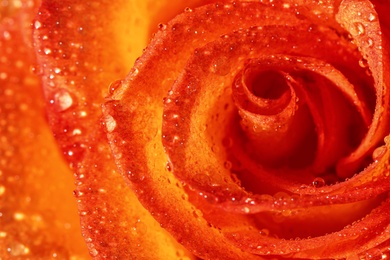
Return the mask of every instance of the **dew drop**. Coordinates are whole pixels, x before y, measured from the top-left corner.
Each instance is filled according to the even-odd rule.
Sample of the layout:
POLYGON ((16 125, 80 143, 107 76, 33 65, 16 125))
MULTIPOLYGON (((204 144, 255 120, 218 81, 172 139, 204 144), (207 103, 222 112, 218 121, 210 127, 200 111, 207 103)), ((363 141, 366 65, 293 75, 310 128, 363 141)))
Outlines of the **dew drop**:
POLYGON ((191 8, 187 7, 184 9, 184 12, 189 13, 193 11, 191 8))
POLYGON ((80 211, 79 215, 82 216, 86 216, 88 214, 87 211, 80 211))
POLYGON ((171 162, 169 161, 167 161, 166 164, 166 169, 171 172, 173 170, 173 166, 171 162))
POLYGON ((107 115, 105 118, 105 123, 107 131, 110 133, 114 131, 117 125, 116 121, 111 115, 107 115))
POLYGON ((193 216, 196 218, 202 217, 203 215, 202 211, 198 209, 195 209, 193 212, 193 216))
POLYGON ((229 73, 231 69, 229 61, 227 57, 226 56, 223 56, 219 57, 213 61, 210 67, 210 71, 220 76, 225 76, 229 73))
POLYGON ((387 147, 386 146, 382 146, 377 148, 373 151, 372 157, 374 161, 378 161, 379 159, 383 157, 383 156, 386 152, 387 151, 387 147))
POLYGON ((98 255, 98 251, 94 248, 90 250, 90 254, 93 256, 97 256, 98 255))
POLYGON ((265 236, 269 236, 270 231, 269 230, 264 228, 265 229, 261 229, 259 232, 260 235, 265 236))
POLYGON ((44 48, 43 51, 46 55, 50 55, 52 52, 50 48, 44 48))
POLYGON ((371 13, 370 12, 368 19, 371 23, 372 22, 375 20, 376 20, 376 18, 375 14, 371 13))
POLYGON ((162 31, 166 30, 167 26, 166 24, 162 23, 158 24, 158 26, 159 30, 163 30, 162 31))
POLYGON ((283 192, 276 192, 278 193, 274 194, 274 199, 279 200, 285 200, 289 198, 290 197, 287 193, 283 192))
POLYGON ((122 85, 122 80, 117 80, 115 81, 114 81, 110 84, 109 89, 109 96, 113 95, 116 90, 122 85))
POLYGON ((34 23, 34 28, 36 29, 40 29, 42 27, 42 23, 40 21, 36 20, 34 23))
POLYGON ((73 193, 73 195, 77 198, 81 197, 81 195, 82 197, 84 193, 83 192, 78 190, 74 190, 73 193))
POLYGON ((181 198, 186 201, 186 199, 187 201, 189 197, 188 196, 185 192, 184 194, 182 194, 181 198))
POLYGON ((359 61, 359 66, 363 68, 364 68, 368 67, 368 63, 366 59, 365 58, 361 58, 359 61))
POLYGON ((70 94, 67 90, 63 89, 60 89, 54 96, 55 101, 54 101, 57 106, 58 111, 64 111, 68 109, 72 106, 73 102, 73 100, 70 94))
POLYGON ((358 35, 363 35, 365 32, 365 28, 363 24, 358 22, 359 23, 355 23, 355 25, 358 35))
POLYGON ((229 148, 233 146, 233 139, 229 137, 227 137, 222 140, 222 144, 225 148, 229 148))
POLYGON ((212 152, 217 153, 220 151, 220 147, 218 145, 214 144, 213 144, 211 148, 212 152))
POLYGON ((312 181, 312 185, 317 188, 319 188, 325 186, 325 180, 322 178, 318 177, 316 178, 312 181))
POLYGON ((131 171, 128 171, 127 174, 128 179, 133 182, 140 182, 144 180, 145 178, 145 176, 131 171))
POLYGON ((367 41, 367 43, 368 47, 372 47, 374 44, 374 42, 372 38, 368 38, 367 41))
POLYGON ((146 234, 147 230, 147 227, 145 223, 144 223, 139 219, 135 224, 133 228, 133 229, 138 235, 142 235, 146 234))
POLYGON ((229 161, 225 161, 224 164, 224 168, 228 170, 230 170, 232 167, 232 163, 229 161))
MULTIPOLYGON (((230 176, 232 181, 239 186, 241 186, 241 181, 235 173, 231 173, 230 176)), ((254 204, 254 201, 250 201, 253 202, 254 204)))
POLYGON ((83 132, 79 129, 77 128, 73 130, 72 133, 74 135, 81 135, 82 133, 83 132))
POLYGON ((245 207, 241 210, 246 214, 250 213, 250 208, 246 207, 245 207))

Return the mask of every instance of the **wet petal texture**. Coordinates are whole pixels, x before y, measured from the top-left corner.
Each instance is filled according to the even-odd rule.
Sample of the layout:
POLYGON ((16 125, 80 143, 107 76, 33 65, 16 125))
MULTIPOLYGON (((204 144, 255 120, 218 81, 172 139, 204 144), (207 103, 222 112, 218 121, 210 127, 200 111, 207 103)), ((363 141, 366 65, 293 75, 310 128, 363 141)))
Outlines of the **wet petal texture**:
MULTIPOLYGON (((114 91, 121 81, 115 81, 127 73, 136 57, 140 54, 157 24, 152 27, 151 23, 158 19, 163 21, 173 14, 160 12, 163 7, 174 11, 185 7, 165 1, 102 1, 96 2, 64 1, 43 1, 34 24, 34 41, 39 64, 38 72, 42 78, 47 107, 49 121, 57 141, 65 158, 75 173, 77 187, 74 193, 77 199, 83 234, 88 246, 90 255, 98 259, 109 258, 127 259, 133 257, 141 259, 179 259, 192 256, 173 239, 152 217, 153 213, 145 210, 117 172, 108 144, 105 129, 115 128, 115 122, 110 121, 109 116, 103 123, 101 108, 107 90, 114 91)), ((192 1, 188 4, 194 5, 198 1, 192 1)))
POLYGON ((387 68, 388 62, 386 22, 381 23, 381 14, 370 1, 361 0, 329 1, 288 1, 283 3, 271 1, 236 1, 225 4, 210 4, 194 9, 189 9, 161 27, 129 74, 110 95, 103 109, 108 136, 118 168, 141 202, 170 233, 196 256, 207 259, 246 259, 283 256, 287 258, 324 259, 374 256, 386 256, 389 237, 388 202, 388 135, 389 127, 387 106, 389 101, 387 68))
POLYGON ((5 259, 84 259, 88 257, 88 253, 80 232, 79 220, 72 192, 73 186, 72 173, 64 162, 55 144, 44 114, 44 102, 39 79, 32 71, 34 63, 33 49, 31 43, 31 22, 37 10, 38 1, 5 1, 0 6, 0 137, 0 258, 5 259))

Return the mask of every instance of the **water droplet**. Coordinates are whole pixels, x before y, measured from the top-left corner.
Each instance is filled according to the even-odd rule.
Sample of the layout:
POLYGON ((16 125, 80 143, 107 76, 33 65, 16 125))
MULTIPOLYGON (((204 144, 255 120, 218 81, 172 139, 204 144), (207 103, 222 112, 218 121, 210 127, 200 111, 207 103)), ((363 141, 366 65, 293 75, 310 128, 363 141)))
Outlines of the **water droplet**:
POLYGON ((226 56, 223 56, 219 57, 213 61, 210 67, 210 71, 220 76, 225 76, 229 73, 231 69, 230 65, 229 60, 226 56))
POLYGON ((185 192, 184 194, 181 195, 183 196, 181 196, 183 200, 188 200, 188 196, 185 192))
POLYGON ((365 58, 361 58, 359 61, 359 63, 360 67, 364 68, 368 67, 368 63, 366 59, 365 58))
POLYGON ((358 35, 363 35, 365 32, 365 28, 363 24, 358 22, 359 23, 355 23, 355 25, 357 32, 358 35))
POLYGON ((58 111, 64 111, 68 109, 72 106, 73 102, 73 100, 70 94, 67 90, 63 89, 60 89, 54 96, 55 101, 53 102, 56 104, 58 111))
POLYGON ((43 74, 43 72, 42 68, 38 65, 35 65, 31 67, 31 72, 32 72, 37 75, 39 76, 43 74))
POLYGON ((211 149, 214 153, 218 153, 220 151, 220 147, 218 145, 214 144, 213 144, 211 148, 211 149))
POLYGON ((116 121, 111 115, 107 115, 105 118, 105 123, 107 131, 110 133, 114 131, 117 125, 116 121))
POLYGON ((386 153, 387 149, 387 147, 386 146, 382 146, 377 148, 373 151, 372 157, 374 161, 377 161, 382 158, 385 153, 386 153))
POLYGON ((72 134, 75 135, 81 135, 82 133, 83 132, 79 129, 77 128, 73 130, 72 134))
POLYGON ((172 171, 173 170, 173 166, 171 162, 168 160, 166 163, 166 168, 168 171, 172 171))
POLYGON ((83 192, 78 190, 74 190, 73 193, 73 195, 77 198, 78 198, 84 195, 84 193, 83 192))
POLYGON ((0 196, 1 196, 5 193, 5 189, 6 190, 4 186, 1 185, 0 188, 0 196))
POLYGON ((122 85, 122 80, 117 80, 115 81, 114 81, 110 84, 109 89, 109 96, 112 96, 117 89, 122 85))
MULTIPOLYGON (((231 180, 236 184, 239 186, 241 186, 241 181, 235 173, 231 173, 230 176, 231 176, 231 180)), ((254 204, 254 201, 250 201, 253 202, 254 204)))
POLYGON ((195 209, 193 212, 193 214, 195 218, 202 217, 203 215, 202 211, 198 209, 195 209))
POLYGON ((312 183, 313 186, 317 188, 319 188, 325 186, 325 180, 322 178, 318 177, 314 179, 312 183))
POLYGON ((144 180, 145 176, 131 171, 128 171, 127 175, 130 181, 135 182, 139 182, 144 180))
POLYGON ((290 198, 290 197, 287 193, 283 192, 277 192, 277 193, 273 195, 275 196, 273 196, 275 200, 285 200, 290 198))
POLYGON ((98 255, 98 251, 94 248, 93 247, 90 251, 91 256, 97 256, 98 255))
POLYGON ((382 255, 383 255, 381 250, 376 248, 372 248, 374 249, 369 249, 369 250, 365 252, 365 259, 382 259, 382 255))
POLYGON ((135 224, 133 228, 133 230, 137 233, 135 234, 142 235, 146 234, 147 230, 147 227, 145 223, 143 223, 139 218, 138 220, 135 224))
POLYGON ((82 216, 86 216, 88 214, 87 211, 80 211, 79 215, 82 216))
POLYGON ((161 22, 158 26, 159 30, 163 30, 161 31, 166 30, 167 26, 166 24, 162 23, 161 22))
POLYGON ((232 147, 233 143, 233 139, 229 137, 227 137, 222 140, 222 144, 225 148, 229 148, 232 147))
POLYGON ((187 7, 184 9, 184 12, 188 13, 193 11, 191 8, 187 7))
POLYGON ((264 228, 265 229, 261 229, 259 232, 260 235, 265 236, 269 236, 270 231, 269 230, 264 228))
POLYGON ((246 214, 250 213, 250 209, 247 207, 245 207, 241 210, 246 214))
POLYGON ((44 48, 43 51, 46 55, 48 55, 52 53, 51 49, 49 48, 44 48))
POLYGON ((229 161, 225 161, 224 164, 225 169, 230 170, 232 167, 232 163, 229 161))
POLYGON ((376 20, 376 18, 375 14, 371 13, 370 12, 368 19, 371 23, 372 22, 375 20, 376 20))
POLYGON ((374 44, 374 42, 372 38, 368 38, 367 41, 367 43, 368 47, 372 47, 374 44))
POLYGON ((42 27, 42 23, 40 21, 36 20, 34 23, 34 28, 36 29, 40 29, 42 27))

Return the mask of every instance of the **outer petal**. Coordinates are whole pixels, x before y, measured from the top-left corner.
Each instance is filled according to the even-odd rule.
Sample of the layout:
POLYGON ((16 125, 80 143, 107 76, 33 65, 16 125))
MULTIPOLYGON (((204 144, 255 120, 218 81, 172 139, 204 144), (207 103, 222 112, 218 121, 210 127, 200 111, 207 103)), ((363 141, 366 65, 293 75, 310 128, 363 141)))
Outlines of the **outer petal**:
MULTIPOLYGON (((173 259, 191 255, 186 253, 152 217, 141 205, 130 189, 123 183, 122 178, 117 172, 108 146, 104 129, 101 125, 101 113, 100 106, 108 89, 109 84, 126 73, 134 60, 146 44, 152 29, 151 25, 158 17, 162 22, 166 14, 160 15, 160 8, 185 8, 176 2, 156 1, 103 1, 95 2, 65 1, 43 1, 34 25, 36 50, 43 81, 45 95, 48 104, 49 120, 57 140, 66 158, 75 172, 77 188, 75 192, 78 201, 83 233, 91 255, 97 258, 126 258, 133 257, 149 259, 173 259)), ((110 92, 119 83, 115 82, 110 86, 110 92)), ((114 127, 108 123, 107 128, 114 127)), ((192 5, 198 1, 190 1, 192 5)))
MULTIPOLYGON (((289 215, 292 209, 303 210, 315 206, 334 204, 348 204, 341 206, 346 214, 361 218, 356 212, 366 215, 382 201, 389 189, 387 177, 388 154, 376 157, 376 161, 361 174, 346 182, 321 188, 314 187, 300 191, 298 182, 290 183, 280 178, 284 188, 293 194, 260 195, 254 199, 243 195, 253 195, 239 188, 239 182, 228 175, 215 171, 212 167, 223 162, 214 156, 222 145, 210 146, 213 141, 206 133, 209 121, 204 120, 210 108, 218 111, 213 115, 215 136, 224 131, 225 124, 222 112, 229 109, 228 87, 224 88, 243 65, 246 56, 255 57, 264 50, 270 56, 274 50, 278 55, 287 51, 290 56, 305 52, 325 60, 344 73, 351 82, 370 82, 365 72, 358 64, 362 57, 347 37, 339 36, 347 33, 333 20, 339 6, 328 0, 330 8, 323 13, 317 10, 316 1, 304 1, 303 6, 286 3, 282 7, 294 12, 283 12, 283 16, 265 12, 267 8, 256 2, 258 8, 251 8, 251 0, 244 3, 235 2, 231 5, 208 6, 180 16, 161 29, 144 54, 136 63, 134 68, 105 105, 106 124, 114 155, 120 155, 116 159, 122 174, 128 178, 130 186, 134 189, 142 202, 173 235, 200 257, 211 258, 251 257, 236 250, 240 248, 255 254, 280 254, 297 257, 348 257, 382 243, 388 239, 388 222, 383 214, 387 209, 387 202, 376 211, 372 211, 365 221, 344 231, 309 239, 289 245, 284 239, 264 238, 256 220, 262 216, 252 216, 248 213, 267 210, 289 215), (357 245, 362 248, 353 252, 338 250, 336 244, 330 243, 340 234, 345 237, 345 244, 354 249, 354 237, 361 227, 370 223, 383 233, 379 236, 369 231, 357 245), (323 18, 329 26, 312 26, 313 22, 323 18), (312 42, 293 37, 294 32, 300 36, 310 34, 312 42), (378 185, 369 180, 369 176, 380 178, 384 183, 378 185), (190 185, 184 187, 171 175, 170 170, 182 181, 190 185), (164 149, 161 145, 160 130, 163 126, 169 130, 163 131, 164 149), (219 100, 214 107, 202 100, 219 100), (164 111, 160 102, 166 94, 165 103, 168 109, 164 111), (239 30, 254 24, 262 26, 245 30, 239 30), (172 164, 164 154, 165 150, 174 160, 172 164), (200 239, 214 234, 214 241, 200 239), (223 201, 219 210, 212 203, 223 201), (188 153, 176 153, 177 149, 187 149, 188 153), (198 201, 198 195, 204 196, 208 201, 198 201), (200 47, 211 40, 217 43, 200 47), (198 148, 205 142, 207 151, 198 148), (235 242, 229 234, 238 234, 235 242), (317 250, 326 248, 329 244, 331 251, 317 250), (174 218, 179 212, 182 218, 174 218), (287 21, 290 28, 283 27, 287 21), (251 247, 259 245, 258 251, 251 247), (221 237, 217 229, 226 236, 221 237), (306 7, 315 9, 312 13, 306 7), (229 30, 237 31, 228 35, 229 30), (229 242, 233 243, 238 247, 232 247, 229 242)), ((365 154, 365 158, 384 137, 384 131, 377 131, 374 144, 365 154)), ((344 212, 336 206, 326 206, 324 211, 344 212)), ((382 82, 377 80, 377 97, 382 97, 382 82)), ((268 6, 279 6, 271 1, 268 6)), ((299 227, 303 227, 307 223, 301 222, 299 227)), ((372 125, 376 129, 377 120, 372 125)))
POLYGON ((44 115, 43 98, 38 77, 31 72, 34 58, 31 43, 31 21, 36 11, 38 3, 30 2, 11 1, 8 5, 3 3, 0 9, 1 13, 0 32, 0 259, 47 259, 51 258, 66 259, 83 259, 89 256, 81 236, 78 216, 75 209, 76 205, 71 192, 73 184, 69 169, 64 163, 53 138, 44 115))

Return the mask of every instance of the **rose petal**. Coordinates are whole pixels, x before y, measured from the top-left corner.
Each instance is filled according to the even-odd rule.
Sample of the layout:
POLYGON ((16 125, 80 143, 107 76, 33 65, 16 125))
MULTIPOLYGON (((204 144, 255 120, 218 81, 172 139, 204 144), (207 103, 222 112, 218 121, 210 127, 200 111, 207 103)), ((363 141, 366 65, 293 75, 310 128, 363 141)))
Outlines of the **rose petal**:
POLYGON ((81 259, 87 257, 88 253, 79 232, 79 221, 71 191, 73 187, 71 173, 63 161, 53 141, 52 134, 48 127, 44 113, 42 96, 38 77, 31 72, 34 56, 30 40, 31 36, 31 21, 39 3, 31 1, 22 3, 15 1, 7 4, 3 3, 0 9, 1 18, 0 31, 0 132, 1 139, 0 152, 1 157, 0 162, 0 233, 1 245, 0 252, 1 258, 12 259, 28 258, 39 259, 47 259, 52 257, 81 259))
MULTIPOLYGON (((109 84, 125 73, 146 42, 150 34, 148 22, 156 18, 159 8, 172 5, 165 2, 101 1, 97 3, 81 3, 77 1, 43 1, 35 23, 35 41, 39 64, 41 69, 46 99, 48 104, 49 120, 57 140, 66 158, 75 172, 77 183, 76 195, 82 224, 82 231, 92 256, 101 258, 108 257, 116 257, 123 258, 136 257, 152 259, 180 258, 186 256, 191 257, 152 217, 150 213, 144 209, 116 171, 107 142, 105 131, 101 124, 101 114, 100 105, 104 100, 104 96, 109 84)), ((115 128, 115 123, 109 119, 104 124, 108 129, 115 128)), ((115 88, 115 81, 110 88, 115 88)))
POLYGON ((389 126, 387 111, 382 108, 389 106, 389 99, 390 95, 385 88, 390 83, 390 79, 387 72, 389 64, 389 58, 388 49, 383 47, 388 45, 386 38, 382 37, 382 33, 379 21, 375 18, 378 16, 371 2, 367 0, 360 1, 352 0, 343 0, 340 6, 339 11, 336 17, 340 24, 349 31, 366 60, 374 79, 377 99, 374 117, 368 133, 361 143, 357 150, 349 156, 337 166, 340 172, 352 172, 356 171, 359 164, 368 153, 372 152, 376 145, 383 141, 383 137, 387 134, 387 130, 389 126))
MULTIPOLYGON (((341 72, 332 73, 332 69, 324 70, 324 76, 339 82, 334 83, 358 111, 363 125, 367 126, 373 104, 369 96, 373 90, 368 87, 371 81, 364 68, 358 66, 362 57, 342 34, 346 33, 333 18, 339 7, 330 1, 318 6, 315 1, 302 1, 301 5, 270 3, 268 7, 259 3, 234 3, 230 5, 217 4, 189 11, 162 27, 128 76, 112 94, 104 109, 106 122, 113 126, 108 128, 108 135, 114 154, 119 155, 117 163, 123 175, 128 177, 130 184, 143 204, 154 213, 159 222, 187 247, 200 257, 245 257, 234 248, 229 247, 225 239, 219 236, 215 229, 219 227, 227 234, 233 230, 257 230, 255 218, 232 213, 254 213, 268 210, 280 213, 295 209, 332 204, 348 204, 340 206, 324 207, 324 211, 345 212, 353 218, 359 219, 382 201, 383 197, 375 198, 389 189, 387 184, 378 185, 367 178, 374 176, 382 181, 388 178, 382 174, 388 163, 388 153, 380 153, 373 163, 360 174, 343 183, 322 187, 308 187, 302 190, 300 178, 284 179, 278 171, 268 175, 262 187, 266 190, 268 185, 276 185, 290 194, 254 195, 243 190, 234 175, 229 176, 229 168, 221 148, 225 145, 231 145, 231 141, 224 139, 224 127, 230 119, 223 115, 231 110, 230 87, 233 77, 244 65, 244 61, 239 59, 237 63, 229 55, 240 58, 257 57, 270 49, 268 54, 289 52, 290 57, 302 54, 324 60, 341 72), (257 24, 262 26, 222 36, 218 36, 257 24), (325 26, 316 27, 313 22, 326 20, 325 26), (172 175, 171 170, 180 181, 190 185, 183 187, 172 175), (167 91, 165 102, 166 110, 162 109, 161 101, 167 91), (160 138, 161 126, 165 148, 161 147, 160 138), (207 202, 218 202, 219 209, 207 202), (358 86, 350 93, 351 83, 358 86), (213 234, 213 241, 204 239, 213 234), (199 200, 198 195, 204 196, 207 200, 199 200), (227 217, 231 223, 227 223, 222 216, 227 217), (205 43, 214 42, 201 48, 205 43), (297 40, 293 35, 301 35, 297 40), (169 153, 169 160, 164 153, 169 153), (175 218, 180 213, 181 219, 175 218), (205 221, 210 223, 208 228, 205 221)), ((341 134, 323 151, 335 149, 337 141, 344 139, 345 134, 341 134)), ((249 250, 249 240, 235 243, 238 248, 249 250)), ((313 240, 323 246, 336 236, 313 240)), ((274 253, 287 253, 286 246, 274 249, 274 253)), ((328 136, 334 136, 340 130, 327 128, 328 136)), ((335 255, 345 257, 346 252, 330 251, 335 255)), ((378 236, 371 241, 379 241, 388 237, 378 236)), ((299 247, 289 250, 298 256, 299 247)), ((253 253, 268 254, 263 249, 253 253)), ((328 123, 334 124, 333 118, 327 118, 328 123)), ((371 245, 364 245, 363 250, 370 249, 371 245)), ((388 224, 379 221, 382 225, 385 230, 388 224)), ((379 133, 378 140, 385 137, 379 133)), ((360 160, 359 167, 365 167, 360 160)), ((378 213, 378 220, 384 216, 378 213)), ((320 72, 320 68, 311 68, 320 72)), ((327 99, 325 107, 330 105, 327 99)), ((275 242, 268 239, 263 241, 275 242)))

